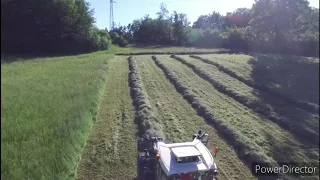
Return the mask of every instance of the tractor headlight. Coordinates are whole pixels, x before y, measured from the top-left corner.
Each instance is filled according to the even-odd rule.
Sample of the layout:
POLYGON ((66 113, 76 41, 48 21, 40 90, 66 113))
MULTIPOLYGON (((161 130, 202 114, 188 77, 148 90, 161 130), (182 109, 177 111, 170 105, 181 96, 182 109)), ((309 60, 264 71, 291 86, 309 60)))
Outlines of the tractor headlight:
POLYGON ((218 175, 218 170, 214 170, 213 173, 214 176, 218 175))

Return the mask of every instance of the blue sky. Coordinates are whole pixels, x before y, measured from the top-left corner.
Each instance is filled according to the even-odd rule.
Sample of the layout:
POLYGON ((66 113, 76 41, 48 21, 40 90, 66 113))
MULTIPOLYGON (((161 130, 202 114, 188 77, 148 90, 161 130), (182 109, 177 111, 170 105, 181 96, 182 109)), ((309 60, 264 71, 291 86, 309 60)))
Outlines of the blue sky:
MULTIPOLYGON (((214 11, 220 12, 221 14, 225 15, 226 12, 231 12, 237 8, 246 7, 251 7, 255 0, 113 0, 117 2, 113 5, 114 11, 114 20, 116 24, 126 25, 131 22, 135 19, 139 19, 148 13, 151 17, 155 17, 160 8, 160 3, 165 3, 170 14, 175 10, 179 13, 183 13, 187 14, 189 20, 192 24, 200 15, 208 14, 214 11)), ((101 29, 107 27, 109 30, 109 8, 110 0, 87 0, 95 12, 94 15, 96 22, 97 27, 101 29)), ((319 0, 309 0, 311 6, 319 8, 319 0)))

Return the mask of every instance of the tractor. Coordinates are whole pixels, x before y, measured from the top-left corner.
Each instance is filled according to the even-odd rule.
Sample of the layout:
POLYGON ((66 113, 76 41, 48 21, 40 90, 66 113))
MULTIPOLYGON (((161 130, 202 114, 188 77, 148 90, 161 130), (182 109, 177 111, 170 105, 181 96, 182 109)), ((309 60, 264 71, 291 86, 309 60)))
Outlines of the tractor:
POLYGON ((145 136, 138 141, 138 148, 139 154, 137 160, 137 180, 181 180, 185 179, 196 180, 214 180, 218 174, 218 170, 213 157, 206 146, 208 142, 208 135, 200 130, 198 133, 192 136, 192 141, 180 143, 167 143, 160 137, 149 137, 145 136))

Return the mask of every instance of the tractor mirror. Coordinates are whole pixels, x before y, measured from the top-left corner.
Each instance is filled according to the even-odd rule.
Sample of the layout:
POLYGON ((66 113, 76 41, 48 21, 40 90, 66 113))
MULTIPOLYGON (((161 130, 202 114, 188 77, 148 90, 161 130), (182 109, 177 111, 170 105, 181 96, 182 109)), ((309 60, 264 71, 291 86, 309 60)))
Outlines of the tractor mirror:
POLYGON ((201 140, 203 144, 207 145, 208 141, 208 134, 204 134, 201 140))
POLYGON ((203 139, 202 137, 203 141, 208 141, 208 134, 204 134, 203 139))

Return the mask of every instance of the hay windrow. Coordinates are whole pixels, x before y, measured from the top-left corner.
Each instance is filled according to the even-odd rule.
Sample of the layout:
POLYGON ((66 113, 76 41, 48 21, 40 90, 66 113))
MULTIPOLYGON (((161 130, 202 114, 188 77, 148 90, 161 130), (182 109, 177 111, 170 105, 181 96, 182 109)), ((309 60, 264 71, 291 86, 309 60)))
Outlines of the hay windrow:
POLYGON ((234 72, 229 69, 230 68, 225 67, 220 64, 213 61, 211 61, 205 58, 199 57, 201 56, 190 55, 189 57, 197 59, 209 64, 216 66, 219 70, 240 81, 251 87, 259 90, 263 92, 271 94, 276 97, 294 105, 304 110, 312 113, 319 114, 319 106, 316 104, 300 100, 297 99, 293 97, 288 97, 280 94, 265 86, 258 84, 257 84, 252 81, 246 79, 238 75, 234 72))
POLYGON ((165 138, 162 128, 161 124, 159 123, 159 119, 153 114, 148 95, 144 89, 142 81, 140 74, 139 68, 136 61, 131 55, 128 59, 129 61, 129 87, 130 85, 131 94, 136 110, 136 116, 135 121, 138 126, 139 134, 139 136, 147 135, 148 136, 157 136, 165 138))
POLYGON ((200 54, 220 54, 231 53, 233 54, 242 53, 241 51, 231 50, 221 50, 219 51, 195 51, 177 52, 161 52, 157 51, 151 52, 140 52, 122 53, 116 53, 115 55, 125 56, 140 55, 170 55, 174 54, 179 55, 183 55, 200 54))
POLYGON ((207 73, 203 70, 195 65, 190 63, 184 59, 175 55, 171 55, 170 57, 175 59, 179 61, 189 67, 199 76, 203 79, 207 81, 216 89, 220 92, 223 93, 237 101, 243 105, 249 108, 255 112, 260 114, 271 120, 279 125, 283 128, 290 131, 299 136, 303 137, 307 140, 313 142, 318 142, 319 140, 319 135, 315 132, 309 129, 301 129, 301 128, 299 124, 292 124, 292 121, 280 115, 274 111, 270 105, 260 101, 253 101, 248 98, 249 97, 238 95, 240 94, 233 90, 228 88, 222 84, 218 81, 214 79, 211 75, 207 73))

